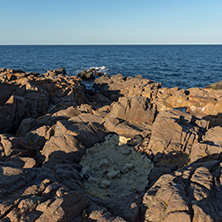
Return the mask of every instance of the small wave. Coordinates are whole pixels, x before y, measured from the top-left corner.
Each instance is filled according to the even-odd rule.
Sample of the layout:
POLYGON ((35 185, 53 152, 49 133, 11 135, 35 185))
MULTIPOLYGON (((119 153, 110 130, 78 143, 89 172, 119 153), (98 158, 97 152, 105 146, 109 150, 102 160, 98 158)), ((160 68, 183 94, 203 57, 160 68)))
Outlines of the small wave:
POLYGON ((106 66, 103 66, 99 67, 92 67, 85 69, 88 71, 92 69, 94 69, 98 72, 104 72, 102 73, 107 74, 109 69, 110 68, 104 67, 106 66))

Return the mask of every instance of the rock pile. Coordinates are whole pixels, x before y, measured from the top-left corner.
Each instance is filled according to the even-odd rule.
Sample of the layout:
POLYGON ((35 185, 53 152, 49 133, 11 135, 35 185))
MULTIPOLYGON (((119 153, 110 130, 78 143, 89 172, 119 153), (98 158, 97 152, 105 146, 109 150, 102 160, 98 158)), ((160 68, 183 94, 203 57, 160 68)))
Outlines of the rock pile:
POLYGON ((124 77, 120 74, 110 77, 104 75, 94 81, 94 91, 86 90, 79 77, 74 76, 68 77, 64 69, 51 70, 44 74, 32 73, 26 73, 22 70, 0 69, 0 221, 62 221, 66 222, 95 221, 128 221, 133 222, 148 221, 191 221, 195 222, 210 221, 222 221, 222 163, 221 159, 222 141, 222 123, 221 118, 222 92, 219 82, 204 89, 200 88, 181 89, 177 88, 161 88, 161 84, 140 77, 124 77), (121 145, 117 144, 119 138, 124 139, 121 145))

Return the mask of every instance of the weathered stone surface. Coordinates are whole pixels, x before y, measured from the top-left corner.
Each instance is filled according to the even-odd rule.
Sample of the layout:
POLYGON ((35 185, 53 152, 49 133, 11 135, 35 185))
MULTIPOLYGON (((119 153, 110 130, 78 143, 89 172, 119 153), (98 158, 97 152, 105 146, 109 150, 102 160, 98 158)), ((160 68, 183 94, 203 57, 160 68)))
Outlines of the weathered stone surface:
POLYGON ((191 160, 192 162, 204 157, 211 156, 211 157, 214 155, 216 159, 219 156, 222 151, 221 144, 222 146, 221 134, 222 136, 222 127, 217 126, 209 129, 204 136, 202 141, 193 145, 191 151, 191 160))
POLYGON ((95 144, 92 148, 87 149, 86 153, 83 157, 80 163, 83 167, 81 173, 84 179, 86 177, 85 183, 85 187, 88 192, 103 199, 106 199, 112 197, 120 197, 130 195, 130 193, 135 192, 143 191, 147 183, 147 176, 153 165, 150 160, 143 155, 134 151, 132 147, 122 143, 118 135, 108 135, 104 143, 99 144, 95 144), (139 176, 140 180, 136 181, 139 176))
POLYGON ((0 89, 1 99, 0 106, 1 114, 11 121, 13 127, 9 127, 4 131, 1 132, 4 133, 8 131, 17 130, 20 123, 24 118, 30 118, 28 117, 36 118, 41 115, 46 114, 49 108, 49 104, 54 105, 60 103, 60 105, 69 104, 79 104, 83 102, 84 98, 83 87, 80 83, 79 79, 75 77, 69 77, 65 75, 66 73, 64 69, 59 69, 57 70, 51 70, 46 74, 41 75, 33 73, 25 73, 21 71, 15 73, 14 74, 15 70, 7 70, 2 72, 0 78, 0 89))
POLYGON ((30 147, 29 147, 27 143, 21 139, 17 137, 15 137, 9 134, 0 134, 0 143, 1 149, 0 156, 3 157, 11 157, 16 155, 17 156, 30 157, 34 155, 33 149, 30 147))
POLYGON ((59 136, 64 134, 68 134, 74 136, 87 147, 91 147, 92 146, 96 143, 104 141, 105 136, 107 135, 106 131, 103 126, 96 122, 87 122, 89 123, 82 122, 78 122, 72 121, 72 118, 70 118, 69 121, 64 120, 58 121, 55 127, 55 136, 59 136))
POLYGON ((51 137, 49 141, 47 141, 41 152, 44 157, 45 157, 44 162, 48 165, 54 165, 58 163, 62 163, 71 162, 78 163, 85 152, 85 151, 84 147, 80 145, 74 136, 66 134, 63 134, 65 135, 51 137))
POLYGON ((212 161, 207 163, 194 163, 177 171, 173 174, 167 174, 160 177, 157 181, 147 192, 144 196, 143 201, 145 208, 145 221, 170 221, 174 222, 179 220, 184 221, 220 221, 222 217, 221 211, 222 203, 222 199, 219 197, 221 192, 219 187, 221 182, 218 181, 218 176, 221 175, 221 161, 212 161))
POLYGON ((110 132, 114 132, 120 136, 123 136, 128 138, 132 138, 137 135, 143 135, 150 134, 151 130, 151 126, 146 124, 143 125, 134 123, 130 123, 126 121, 121 121, 116 118, 112 117, 106 117, 105 120, 104 125, 106 129, 110 132))
POLYGON ((0 136, 0 221, 7 221, 116 221, 173 221, 193 221, 197 222, 208 221, 222 221, 222 195, 221 191, 222 181, 221 145, 222 125, 221 117, 222 91, 209 88, 204 89, 198 88, 183 89, 175 88, 160 88, 160 84, 144 79, 140 76, 134 77, 124 77, 120 74, 112 77, 104 76, 96 80, 93 90, 85 90, 79 77, 68 77, 64 69, 51 70, 44 74, 32 73, 26 73, 22 70, 0 69, 0 136), (95 153, 87 149, 90 156, 86 162, 90 167, 86 170, 79 163, 85 159, 85 147, 97 146, 95 153), (118 133, 119 143, 111 139, 108 144, 101 144, 108 132, 118 133), (150 173, 150 169, 143 170, 144 166, 145 154, 154 161, 154 166, 150 173), (103 147, 106 153, 102 160, 98 159, 103 147), (93 184, 89 190, 85 190, 86 181, 93 184), (93 179, 99 171, 101 178, 96 180, 93 179), (116 183, 120 178, 124 178, 124 182, 116 183), (134 183, 138 183, 135 187, 127 188, 134 183), (116 155, 112 157, 114 150, 116 155))
POLYGON ((184 163, 189 163, 189 158, 193 144, 197 143, 200 138, 201 134, 198 127, 195 122, 191 115, 182 112, 178 110, 173 111, 161 111, 158 115, 153 125, 152 130, 151 138, 146 151, 148 153, 152 152, 155 156, 155 161, 159 162, 161 158, 165 158, 164 162, 170 163, 170 160, 176 160, 175 164, 184 163))
POLYGON ((66 188, 60 183, 56 182, 54 172, 47 169, 36 169, 23 170, 6 166, 0 168, 1 185, 0 194, 0 219, 3 221, 49 221, 49 220, 56 221, 72 221, 75 217, 80 215, 83 210, 87 207, 88 201, 83 193, 72 191, 66 188))
POLYGON ((221 80, 218 82, 214 83, 207 86, 206 88, 211 88, 215 90, 221 90, 222 88, 222 80, 221 80))
POLYGON ((43 208, 44 212, 36 221, 37 222, 58 221, 62 221, 67 222, 72 221, 76 216, 80 215, 83 210, 87 207, 88 203, 87 199, 81 194, 79 193, 74 192, 70 192, 66 194, 64 194, 60 197, 56 198, 54 202, 53 202, 48 206, 44 210, 43 208))
POLYGON ((129 97, 131 98, 125 97, 120 97, 118 101, 119 102, 114 103, 111 110, 110 114, 107 116, 122 119, 130 122, 137 123, 146 123, 150 124, 153 123, 156 113, 155 107, 150 103, 149 99, 148 99, 144 97, 129 97))
POLYGON ((95 80, 94 84, 94 88, 104 95, 109 97, 110 98, 114 98, 114 102, 118 97, 122 96, 131 97, 136 96, 140 96, 146 92, 147 95, 148 93, 150 97, 152 97, 157 93, 156 91, 161 87, 161 83, 155 83, 151 80, 145 79, 140 78, 124 77, 120 74, 109 77, 105 75, 95 80))

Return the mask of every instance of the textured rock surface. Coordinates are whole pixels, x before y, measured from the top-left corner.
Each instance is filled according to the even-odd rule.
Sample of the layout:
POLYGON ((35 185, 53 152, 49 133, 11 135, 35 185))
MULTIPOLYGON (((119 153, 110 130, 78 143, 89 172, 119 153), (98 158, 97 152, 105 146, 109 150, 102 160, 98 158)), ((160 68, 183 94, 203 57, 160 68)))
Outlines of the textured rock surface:
POLYGON ((151 162, 146 156, 136 152, 134 149, 126 144, 127 140, 116 135, 108 135, 105 142, 100 144, 95 144, 93 148, 87 149, 86 155, 84 155, 80 163, 83 167, 81 173, 85 179, 85 189, 91 194, 104 199, 118 197, 127 196, 135 192, 144 191, 145 188, 148 182, 147 180, 147 176, 154 165, 151 162), (141 180, 137 180, 138 177, 141 180))
POLYGON ((140 76, 133 78, 120 75, 109 77, 105 75, 95 80, 94 89, 90 90, 84 88, 79 77, 68 77, 64 69, 50 70, 46 74, 26 73, 22 70, 0 69, 0 221, 63 221, 67 222, 98 221, 128 221, 132 222, 153 221, 191 221, 196 222, 211 221, 222 222, 222 195, 221 191, 222 181, 221 143, 222 127, 221 114, 222 94, 221 90, 194 88, 187 89, 171 88, 161 88, 161 84, 144 79, 140 76), (103 143, 107 134, 114 135, 115 138, 121 139, 121 145, 116 144, 118 139, 112 139, 103 143), (146 168, 146 163, 151 166, 148 157, 153 163, 153 169, 146 168), (97 173, 100 179, 93 180, 97 173), (87 164, 91 165, 91 169, 86 169, 87 164), (85 164, 82 170, 80 162, 85 164))

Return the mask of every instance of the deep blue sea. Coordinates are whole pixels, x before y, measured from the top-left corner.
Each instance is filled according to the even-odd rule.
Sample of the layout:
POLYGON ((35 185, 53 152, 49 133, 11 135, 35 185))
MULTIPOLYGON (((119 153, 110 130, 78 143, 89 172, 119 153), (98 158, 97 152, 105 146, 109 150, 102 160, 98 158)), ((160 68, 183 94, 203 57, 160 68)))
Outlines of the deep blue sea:
POLYGON ((93 67, 101 67, 106 74, 111 75, 122 73, 125 76, 130 76, 143 75, 143 77, 162 83, 164 87, 173 87, 177 86, 181 88, 200 87, 204 87, 210 84, 218 81, 222 79, 222 45, 83 45, 76 45, 66 46, 0 46, 0 68, 6 68, 21 69, 27 72, 33 72, 44 73, 50 69, 65 68, 68 75, 75 75, 83 70, 93 67))

